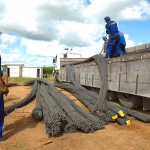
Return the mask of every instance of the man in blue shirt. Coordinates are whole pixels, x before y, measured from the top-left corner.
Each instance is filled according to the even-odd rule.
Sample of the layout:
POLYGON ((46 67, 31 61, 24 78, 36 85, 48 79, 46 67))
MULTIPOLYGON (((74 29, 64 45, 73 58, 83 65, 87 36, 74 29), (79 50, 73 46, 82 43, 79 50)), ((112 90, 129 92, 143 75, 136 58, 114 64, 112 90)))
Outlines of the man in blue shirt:
POLYGON ((127 54, 125 47, 126 45, 126 41, 124 37, 124 34, 121 32, 119 32, 120 38, 120 45, 119 46, 122 52, 122 54, 127 54))
POLYGON ((107 15, 104 19, 106 23, 105 29, 106 27, 106 32, 109 36, 109 38, 106 50, 106 57, 115 57, 120 55, 121 53, 121 51, 119 45, 120 37, 117 25, 118 24, 114 21, 110 20, 110 17, 108 16, 107 15))
POLYGON ((105 53, 107 47, 108 41, 107 37, 105 36, 103 36, 103 37, 104 42, 103 47, 105 53))
POLYGON ((108 40, 106 36, 103 36, 102 38, 104 42, 102 49, 100 53, 101 55, 104 51, 104 54, 106 52, 106 48, 107 46, 108 40))

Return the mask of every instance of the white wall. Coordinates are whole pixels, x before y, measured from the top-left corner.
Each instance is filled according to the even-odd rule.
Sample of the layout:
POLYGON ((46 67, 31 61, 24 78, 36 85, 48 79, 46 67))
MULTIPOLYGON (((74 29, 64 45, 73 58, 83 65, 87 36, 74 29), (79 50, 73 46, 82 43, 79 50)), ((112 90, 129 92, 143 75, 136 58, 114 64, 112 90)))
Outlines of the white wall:
POLYGON ((10 68, 10 77, 19 77, 19 66, 7 66, 7 68, 10 68))
POLYGON ((40 78, 41 76, 41 68, 38 68, 34 67, 36 68, 28 67, 23 67, 22 70, 22 77, 30 77, 37 78, 37 69, 40 69, 40 78))
MULTIPOLYGON (((55 66, 55 70, 59 70, 60 68, 60 59, 65 57, 64 56, 65 53, 61 53, 57 55, 57 58, 55 66)), ((67 54, 67 58, 81 58, 81 54, 77 53, 72 53, 68 52, 67 54)))
POLYGON ((41 77, 43 73, 43 68, 39 67, 25 67, 18 65, 13 65, 15 66, 11 65, 7 65, 7 68, 9 68, 9 76, 12 77, 30 77, 37 78, 37 70, 39 70, 39 76, 41 79, 41 77))

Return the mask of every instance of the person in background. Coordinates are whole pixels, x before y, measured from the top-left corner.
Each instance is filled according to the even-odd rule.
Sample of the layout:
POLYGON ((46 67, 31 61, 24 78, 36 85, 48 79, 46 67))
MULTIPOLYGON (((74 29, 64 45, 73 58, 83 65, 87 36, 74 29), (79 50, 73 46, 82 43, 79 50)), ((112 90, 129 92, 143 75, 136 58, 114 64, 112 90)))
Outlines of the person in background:
POLYGON ((107 46, 108 40, 106 36, 103 36, 102 38, 104 42, 102 49, 100 53, 101 55, 104 51, 104 54, 106 52, 106 48, 107 46))
POLYGON ((106 16, 104 19, 106 23, 105 27, 106 29, 106 34, 110 35, 109 36, 109 38, 106 49, 106 58, 109 57, 115 57, 120 56, 121 52, 119 45, 120 37, 117 24, 116 22, 111 20, 109 16, 106 16))
POLYGON ((124 37, 124 34, 121 32, 119 32, 120 38, 120 45, 119 46, 122 52, 122 54, 127 54, 125 47, 126 45, 126 41, 124 37))

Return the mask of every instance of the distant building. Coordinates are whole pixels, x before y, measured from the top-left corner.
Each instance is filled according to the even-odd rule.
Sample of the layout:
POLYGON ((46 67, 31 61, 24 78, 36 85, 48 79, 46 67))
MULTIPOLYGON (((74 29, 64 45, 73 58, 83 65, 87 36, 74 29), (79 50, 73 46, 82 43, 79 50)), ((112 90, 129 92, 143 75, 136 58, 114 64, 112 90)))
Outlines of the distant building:
POLYGON ((3 73, 7 73, 8 75, 8 77, 27 77, 38 78, 42 78, 43 74, 43 67, 25 67, 24 64, 4 64, 6 65, 2 65, 3 73))

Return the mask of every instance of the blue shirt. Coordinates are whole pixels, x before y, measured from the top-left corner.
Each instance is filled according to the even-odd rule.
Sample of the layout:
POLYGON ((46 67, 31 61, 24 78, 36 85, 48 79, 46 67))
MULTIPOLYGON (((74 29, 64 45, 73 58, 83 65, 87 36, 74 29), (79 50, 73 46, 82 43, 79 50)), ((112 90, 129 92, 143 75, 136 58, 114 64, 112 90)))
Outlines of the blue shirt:
POLYGON ((121 43, 126 46, 126 41, 124 37, 124 34, 121 32, 119 32, 120 38, 120 43, 121 43))
POLYGON ((105 27, 106 29, 106 33, 111 35, 111 36, 115 35, 113 34, 119 31, 118 30, 117 23, 114 21, 111 21, 107 22, 107 23, 105 27))
POLYGON ((108 39, 107 38, 103 45, 104 49, 106 49, 108 43, 108 39))

